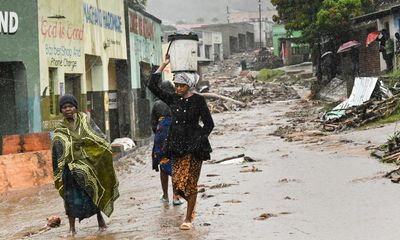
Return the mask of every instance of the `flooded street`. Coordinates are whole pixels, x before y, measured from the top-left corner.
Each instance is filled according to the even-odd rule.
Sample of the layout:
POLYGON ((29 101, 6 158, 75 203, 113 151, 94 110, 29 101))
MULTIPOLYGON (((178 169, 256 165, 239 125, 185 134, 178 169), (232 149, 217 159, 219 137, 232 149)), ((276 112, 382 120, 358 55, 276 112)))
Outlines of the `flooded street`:
POLYGON ((265 240, 398 240, 400 232, 394 225, 400 221, 400 128, 397 123, 400 118, 400 1, 345 0, 341 1, 239 0, 220 1, 172 0, 33 0, 0 0, 0 181, 0 240, 94 239, 217 240, 234 239, 265 240), (168 186, 170 202, 166 203, 165 181, 169 173, 174 176, 174 192, 186 196, 190 205, 174 202, 170 176, 168 186), (152 169, 163 169, 161 174, 152 169), (202 165, 194 161, 205 160, 202 165))
MULTIPOLYGON (((161 192, 158 173, 151 170, 150 147, 144 147, 116 163, 119 174, 121 196, 117 202, 114 214, 106 221, 109 227, 106 232, 97 233, 97 223, 95 218, 86 219, 77 225, 78 233, 74 239, 341 239, 397 239, 399 232, 392 227, 394 222, 400 221, 400 206, 396 203, 400 196, 399 186, 382 177, 384 173, 395 168, 390 165, 385 165, 370 157, 365 148, 369 145, 383 142, 387 135, 381 133, 393 131, 394 125, 389 125, 383 128, 345 133, 338 135, 327 136, 318 141, 289 142, 270 134, 280 125, 286 122, 285 112, 298 108, 298 100, 261 105, 237 112, 227 112, 214 115, 216 126, 211 138, 214 149, 211 159, 216 160, 243 154, 256 162, 227 161, 219 164, 204 163, 199 184, 197 215, 193 230, 185 232, 179 230, 186 208, 185 204, 180 206, 164 205, 159 202, 161 192)), ((51 185, 26 192, 16 192, 6 193, 1 196, 0 215, 1 226, 0 233, 1 239, 20 239, 29 232, 36 233, 28 239, 67 239, 68 226, 61 199, 51 185), (46 218, 52 215, 62 216, 61 228, 39 231, 46 223, 46 218)))

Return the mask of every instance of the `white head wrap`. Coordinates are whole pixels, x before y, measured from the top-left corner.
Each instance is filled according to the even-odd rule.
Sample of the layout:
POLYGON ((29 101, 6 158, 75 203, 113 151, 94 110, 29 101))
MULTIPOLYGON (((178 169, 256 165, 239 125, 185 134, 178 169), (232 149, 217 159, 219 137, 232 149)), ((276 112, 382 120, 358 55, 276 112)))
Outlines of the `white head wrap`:
POLYGON ((199 76, 197 73, 179 72, 180 73, 176 73, 173 81, 174 83, 185 84, 189 86, 189 88, 194 88, 197 84, 199 80, 199 76))

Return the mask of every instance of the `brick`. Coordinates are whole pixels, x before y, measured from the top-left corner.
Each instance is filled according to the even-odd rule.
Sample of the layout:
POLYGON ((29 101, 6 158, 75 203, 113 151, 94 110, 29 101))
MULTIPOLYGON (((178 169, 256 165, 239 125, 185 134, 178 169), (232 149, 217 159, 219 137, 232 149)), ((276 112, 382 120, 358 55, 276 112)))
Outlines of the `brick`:
POLYGON ((48 150, 50 149, 51 142, 50 140, 49 133, 45 132, 40 133, 30 133, 22 135, 8 135, 3 137, 3 152, 2 150, 3 155, 37 151, 48 150))

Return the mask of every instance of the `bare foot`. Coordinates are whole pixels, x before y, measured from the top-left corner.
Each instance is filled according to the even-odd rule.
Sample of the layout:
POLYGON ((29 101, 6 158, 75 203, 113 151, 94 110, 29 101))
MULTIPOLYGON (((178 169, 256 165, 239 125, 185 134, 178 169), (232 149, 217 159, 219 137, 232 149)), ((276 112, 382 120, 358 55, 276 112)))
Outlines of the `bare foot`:
POLYGON ((107 230, 107 226, 100 227, 100 225, 98 231, 101 232, 103 232, 107 230))
POLYGON ((74 229, 70 229, 68 235, 68 236, 73 237, 76 235, 76 230, 74 229))
POLYGON ((102 216, 100 212, 97 215, 98 224, 99 228, 99 231, 105 231, 107 228, 107 226, 105 222, 103 217, 102 216))

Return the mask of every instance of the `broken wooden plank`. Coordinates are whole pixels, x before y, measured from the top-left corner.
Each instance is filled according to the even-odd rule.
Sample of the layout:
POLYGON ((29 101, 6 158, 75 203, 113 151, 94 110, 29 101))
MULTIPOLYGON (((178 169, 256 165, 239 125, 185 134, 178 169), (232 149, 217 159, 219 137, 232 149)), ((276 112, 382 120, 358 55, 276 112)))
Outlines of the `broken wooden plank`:
POLYGON ((239 155, 225 158, 221 160, 215 161, 214 163, 216 164, 231 160, 239 158, 245 157, 245 154, 241 154, 239 155))
POLYGON ((216 99, 220 99, 222 100, 231 102, 238 105, 242 107, 246 107, 248 105, 245 103, 240 101, 224 96, 213 93, 198 93, 201 95, 205 97, 206 98, 216 99))

